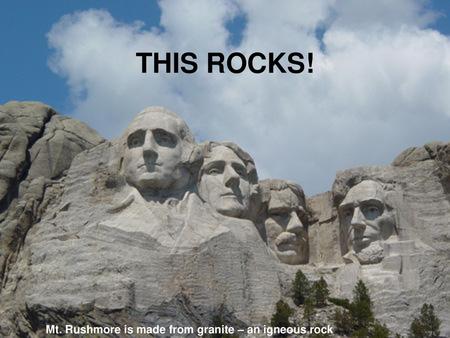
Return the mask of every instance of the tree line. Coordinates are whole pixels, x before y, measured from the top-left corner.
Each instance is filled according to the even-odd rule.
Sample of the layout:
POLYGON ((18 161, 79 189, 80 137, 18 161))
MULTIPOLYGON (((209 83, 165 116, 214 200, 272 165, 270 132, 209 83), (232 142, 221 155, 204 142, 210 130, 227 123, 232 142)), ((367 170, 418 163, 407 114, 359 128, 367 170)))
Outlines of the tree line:
MULTIPOLYGON (((303 321, 307 327, 311 327, 318 309, 323 308, 332 304, 339 306, 335 310, 332 319, 335 333, 344 336, 358 338, 388 338, 393 336, 397 338, 401 338, 401 336, 392 332, 383 324, 376 319, 373 312, 373 303, 370 297, 368 289, 362 280, 358 281, 353 290, 353 297, 351 301, 344 298, 336 298, 330 297, 330 293, 326 282, 322 276, 318 281, 310 282, 300 269, 298 270, 292 284, 292 300, 295 305, 303 310, 303 321)), ((433 305, 425 303, 421 308, 420 315, 414 318, 409 328, 408 338, 438 338, 440 334, 440 319, 435 315, 433 305)), ((295 311, 285 301, 281 300, 276 303, 275 312, 271 319, 271 326, 276 327, 290 327, 294 325, 290 321, 295 311)), ((330 337, 325 334, 313 334, 309 337, 330 337)))

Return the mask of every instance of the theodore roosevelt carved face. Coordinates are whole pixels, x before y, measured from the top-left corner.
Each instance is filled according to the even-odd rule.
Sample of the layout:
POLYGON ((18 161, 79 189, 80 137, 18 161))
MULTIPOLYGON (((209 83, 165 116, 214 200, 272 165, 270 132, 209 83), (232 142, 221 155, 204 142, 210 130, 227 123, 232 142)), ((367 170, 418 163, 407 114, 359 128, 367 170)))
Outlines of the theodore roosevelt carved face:
POLYGON ((261 188, 269 197, 267 204, 267 217, 265 221, 265 228, 269 247, 273 250, 280 261, 287 264, 303 264, 308 262, 308 256, 309 252, 308 243, 308 236, 306 226, 305 197, 302 188, 295 183, 281 180, 265 180, 260 183, 261 188))
POLYGON ((123 135, 124 151, 122 169, 127 183, 142 192, 178 188, 185 183, 186 177, 185 166, 194 143, 193 137, 185 122, 174 113, 159 107, 151 107, 141 112, 132 122, 123 135))

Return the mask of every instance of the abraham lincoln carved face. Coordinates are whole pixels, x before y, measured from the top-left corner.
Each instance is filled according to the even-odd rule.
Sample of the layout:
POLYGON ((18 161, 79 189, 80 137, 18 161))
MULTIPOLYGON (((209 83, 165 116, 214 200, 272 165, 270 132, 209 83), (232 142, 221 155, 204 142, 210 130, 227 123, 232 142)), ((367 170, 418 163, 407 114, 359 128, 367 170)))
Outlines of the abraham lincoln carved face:
POLYGON ((365 180, 350 189, 339 207, 339 215, 342 229, 346 231, 348 244, 347 242, 348 251, 353 250, 357 255, 374 243, 386 240, 396 232, 395 218, 391 208, 386 201, 385 194, 380 183, 370 180, 365 180))

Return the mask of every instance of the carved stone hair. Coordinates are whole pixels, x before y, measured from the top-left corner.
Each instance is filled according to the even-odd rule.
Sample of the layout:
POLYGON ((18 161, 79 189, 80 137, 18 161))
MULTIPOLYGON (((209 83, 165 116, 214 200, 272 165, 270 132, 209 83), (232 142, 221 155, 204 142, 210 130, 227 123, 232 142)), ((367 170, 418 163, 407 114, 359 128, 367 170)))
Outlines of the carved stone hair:
POLYGON ((131 125, 145 115, 150 114, 164 114, 169 116, 176 120, 177 122, 180 138, 186 142, 195 143, 195 140, 193 135, 185 121, 182 119, 175 113, 163 107, 157 106, 152 106, 146 108, 138 114, 130 125, 131 125))
POLYGON ((264 179, 259 184, 262 195, 262 202, 268 202, 270 199, 270 191, 281 191, 286 189, 290 189, 297 197, 299 200, 300 204, 305 205, 305 195, 302 187, 294 182, 288 180, 274 179, 264 179))

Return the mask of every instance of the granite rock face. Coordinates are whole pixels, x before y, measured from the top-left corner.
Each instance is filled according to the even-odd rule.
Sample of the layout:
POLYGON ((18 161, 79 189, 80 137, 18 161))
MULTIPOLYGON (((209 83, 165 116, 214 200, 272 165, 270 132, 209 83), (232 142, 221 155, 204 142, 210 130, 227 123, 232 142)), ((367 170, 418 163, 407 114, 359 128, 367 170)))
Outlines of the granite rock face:
POLYGON ((29 168, 30 163, 28 150, 44 132, 44 126, 55 113, 49 106, 33 102, 29 103, 10 102, 0 107, 0 124, 1 128, 0 151, 0 200, 2 209, 7 208, 11 199, 17 190, 18 184, 23 178, 29 168))
POLYGON ((338 173, 331 191, 308 198, 298 184, 282 180, 258 180, 255 163, 249 154, 232 142, 196 142, 187 125, 178 115, 160 107, 150 107, 139 113, 120 138, 107 142, 82 123, 59 115, 47 106, 35 103, 9 103, 0 107, 2 122, 1 156, 2 204, 0 232, 1 271, 0 336, 44 336, 45 324, 111 326, 152 326, 156 325, 209 326, 218 315, 224 323, 239 327, 268 324, 278 299, 290 300, 292 279, 299 268, 311 279, 325 278, 334 297, 349 297, 358 279, 363 279, 370 289, 377 317, 393 331, 406 334, 412 317, 425 302, 433 304, 442 321, 441 334, 450 335, 450 158, 449 143, 432 143, 420 148, 412 148, 400 154, 391 166, 354 168, 338 173))
POLYGON ((103 138, 98 135, 95 131, 83 123, 60 115, 49 106, 36 102, 20 102, 12 101, 0 106, 0 201, 2 210, 6 209, 11 201, 18 192, 19 185, 22 181, 40 177, 52 179, 62 175, 70 166, 72 159, 79 153, 103 142, 103 138))
POLYGON ((59 183, 53 179, 63 176, 65 172, 69 167, 75 155, 104 141, 96 132, 83 123, 61 116, 49 106, 36 102, 13 102, 0 106, 1 153, 0 158, 0 278, 5 283, 9 276, 10 269, 15 263, 28 231, 32 225, 38 222, 43 214, 47 213, 49 205, 57 200, 61 192, 59 183), (59 135, 55 137, 56 129, 59 135))
POLYGON ((53 179, 58 178, 63 172, 69 168, 73 158, 79 153, 100 144, 104 140, 96 132, 83 123, 76 120, 58 115, 53 115, 46 125, 44 133, 33 145, 30 150, 30 157, 31 165, 29 169, 29 178, 33 178, 42 176, 53 179))
MULTIPOLYGON (((365 281, 375 302, 375 309, 379 319, 397 332, 406 333, 412 317, 417 314, 423 303, 433 303, 437 313, 442 320, 441 333, 448 335, 450 331, 448 310, 450 302, 450 267, 449 263, 450 243, 450 196, 448 192, 448 181, 441 175, 450 164, 447 160, 435 159, 413 161, 407 165, 395 166, 355 168, 338 173, 333 188, 334 204, 337 208, 351 188, 368 179, 377 181, 384 189, 386 198, 395 217, 398 234, 378 243, 381 247, 381 260, 378 264, 360 265, 356 262, 352 264, 347 264, 346 269, 353 265, 358 266, 357 276, 365 281)), ((350 275, 341 274, 341 294, 345 294, 345 281, 350 275)), ((342 253, 346 252, 345 246, 341 245, 342 253)))
POLYGON ((273 301, 280 298, 276 265, 251 222, 247 220, 230 220, 203 209, 203 203, 192 193, 175 206, 157 202, 151 208, 137 195, 131 205, 118 212, 110 210, 112 205, 121 204, 121 195, 128 196, 108 171, 116 160, 114 145, 105 143, 76 157, 64 181, 64 192, 60 204, 29 231, 25 244, 14 270, 10 271, 4 294, 15 288, 13 303, 20 301, 28 306, 20 310, 26 318, 30 311, 44 322, 48 315, 55 312, 65 321, 79 324, 93 317, 92 323, 108 324, 135 323, 148 326, 168 324, 191 326, 211 324, 210 314, 229 308, 232 323, 257 322, 271 311, 273 301), (97 313, 107 318, 103 322, 97 313), (66 317, 67 310, 74 312, 66 317), (107 316, 112 312, 116 313, 114 317, 107 316))

